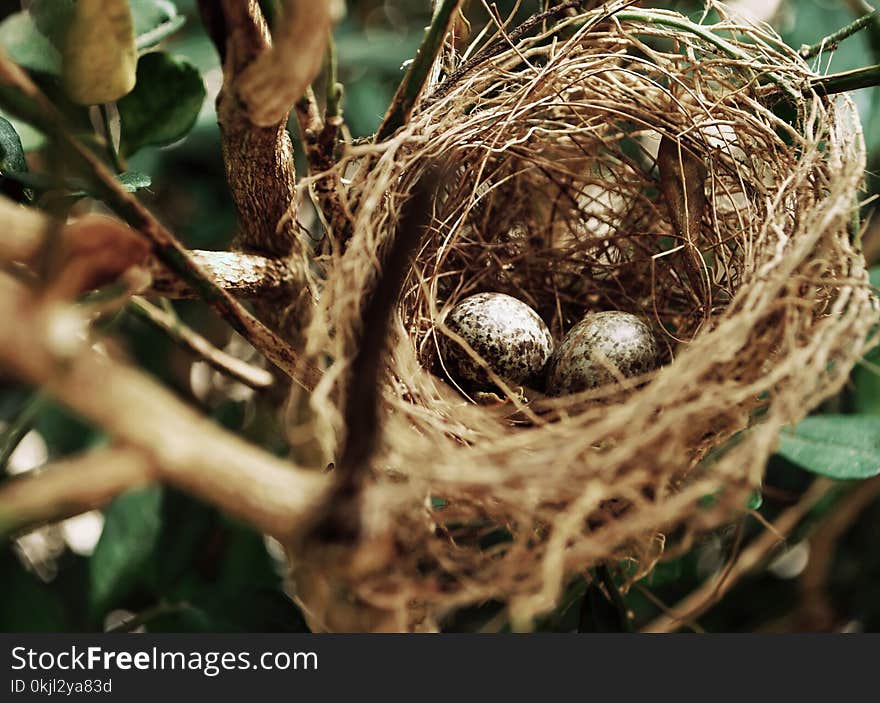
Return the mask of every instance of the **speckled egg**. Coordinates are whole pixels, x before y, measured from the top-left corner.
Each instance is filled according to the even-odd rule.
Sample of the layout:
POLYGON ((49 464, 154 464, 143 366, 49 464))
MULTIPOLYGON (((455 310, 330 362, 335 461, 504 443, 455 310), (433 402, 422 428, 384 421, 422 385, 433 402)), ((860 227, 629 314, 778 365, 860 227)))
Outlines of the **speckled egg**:
MULTIPOLYGON (((502 293, 480 293, 464 299, 451 310, 445 320, 445 326, 464 340, 485 362, 493 372, 510 384, 532 386, 540 381, 545 367, 552 354, 554 343, 547 326, 533 309, 518 299, 502 293)), ((437 338, 441 357, 446 372, 453 381, 473 390, 492 389, 494 385, 483 367, 469 355, 467 351, 453 339, 438 331, 437 338)))
POLYGON ((590 389, 615 382, 617 377, 607 368, 610 363, 625 377, 634 377, 648 372, 658 367, 660 354, 659 346, 649 326, 640 317, 615 310, 589 314, 570 330, 557 349, 548 369, 547 392, 551 395, 561 395, 590 389))

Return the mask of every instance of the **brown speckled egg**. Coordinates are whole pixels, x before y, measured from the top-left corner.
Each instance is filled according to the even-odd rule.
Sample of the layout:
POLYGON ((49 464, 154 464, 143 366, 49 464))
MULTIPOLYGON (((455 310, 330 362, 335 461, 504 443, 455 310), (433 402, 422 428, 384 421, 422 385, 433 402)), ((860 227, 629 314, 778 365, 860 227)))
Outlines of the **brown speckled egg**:
MULTIPOLYGON (((446 327, 466 341, 493 372, 510 384, 532 386, 540 381, 545 366, 553 351, 553 340, 547 326, 533 309, 518 299, 502 293, 480 293, 464 299, 451 310, 445 320, 446 327)), ((485 370, 454 340, 438 331, 437 337, 440 353, 446 372, 453 381, 469 389, 477 390, 492 389, 494 385, 485 370)))
POLYGON ((623 377, 634 377, 648 372, 658 367, 660 354, 659 346, 649 326, 640 317, 615 310, 589 314, 570 330, 556 351, 548 369, 547 391, 549 395, 561 395, 590 389, 616 382, 616 377, 608 368, 608 364, 614 365, 623 377))

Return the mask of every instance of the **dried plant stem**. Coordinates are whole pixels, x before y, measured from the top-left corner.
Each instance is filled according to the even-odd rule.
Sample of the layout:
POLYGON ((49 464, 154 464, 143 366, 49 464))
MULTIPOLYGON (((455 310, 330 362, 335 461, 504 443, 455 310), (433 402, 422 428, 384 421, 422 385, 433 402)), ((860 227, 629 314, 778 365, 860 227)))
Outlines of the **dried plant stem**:
POLYGON ((816 44, 803 46, 799 51, 800 56, 805 59, 809 59, 814 57, 827 50, 832 51, 836 49, 840 42, 846 39, 867 27, 880 17, 880 11, 876 10, 861 17, 845 27, 824 38, 816 44))
POLYGON ((810 541, 810 559, 799 580, 799 586, 801 593, 801 602, 795 614, 795 624, 800 630, 823 631, 831 629, 835 624, 835 613, 827 593, 827 586, 838 544, 862 513, 874 503, 880 495, 880 477, 876 477, 860 484, 849 492, 821 524, 810 541))
POLYGON ((327 478, 286 462, 222 429, 141 372, 95 351, 86 343, 71 349, 71 341, 57 336, 58 319, 77 314, 73 308, 55 305, 48 309, 37 305, 32 295, 8 276, 0 276, 0 316, 8 322, 0 327, 0 364, 23 379, 42 386, 45 392, 106 431, 110 436, 141 453, 155 466, 159 478, 212 503, 259 529, 283 540, 296 536, 315 505, 321 503, 327 478))
POLYGON ((274 380, 272 374, 264 369, 256 367, 226 353, 212 345, 209 341, 184 324, 180 319, 143 299, 136 296, 131 300, 129 308, 134 314, 160 329, 180 346, 196 355, 214 369, 252 388, 261 389, 271 386, 274 380))
MULTIPOLYGON (((674 30, 688 32, 710 44, 730 58, 749 63, 754 63, 754 57, 709 29, 693 22, 678 13, 658 11, 647 13, 631 10, 626 10, 613 14, 618 21, 628 21, 644 23, 668 28, 674 30)), ((792 98, 797 98, 798 94, 790 82, 777 72, 768 70, 760 72, 792 98)))
POLYGON ((312 534, 319 544, 331 544, 355 547, 361 535, 362 491, 370 471, 371 459, 379 444, 382 430, 380 415, 382 387, 385 381, 382 362, 387 350, 392 315, 408 272, 412 257, 428 231, 436 174, 430 169, 416 186, 403 208, 397 234, 383 255, 378 279, 363 307, 363 320, 350 369, 344 413, 346 435, 334 473, 335 485, 325 504, 323 517, 317 522, 312 534))

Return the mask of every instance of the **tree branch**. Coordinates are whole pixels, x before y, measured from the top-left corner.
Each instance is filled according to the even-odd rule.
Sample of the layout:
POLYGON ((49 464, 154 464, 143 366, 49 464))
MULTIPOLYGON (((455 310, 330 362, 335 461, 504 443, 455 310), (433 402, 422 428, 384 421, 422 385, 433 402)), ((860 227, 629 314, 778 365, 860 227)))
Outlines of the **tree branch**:
POLYGON ((197 292, 199 296, 279 368, 298 383, 309 389, 313 388, 320 376, 320 371, 303 360, 289 344, 250 313, 226 291, 219 289, 189 257, 187 252, 179 242, 133 194, 127 192, 97 156, 88 149, 65 128, 62 116, 22 69, 0 51, 0 100, 7 109, 55 138, 57 147, 69 153, 73 164, 90 180, 101 198, 109 205, 131 226, 142 234, 152 245, 154 254, 197 292))
POLYGON ((836 50, 840 42, 846 39, 865 28, 876 21, 880 18, 880 11, 876 10, 875 11, 865 14, 850 24, 826 37, 819 42, 813 45, 804 45, 798 52, 803 59, 810 59, 826 51, 831 51, 836 50))
MULTIPOLYGON (((296 271, 284 260, 234 252, 193 250, 188 252, 188 256, 216 286, 239 297, 275 300, 281 297, 291 297, 301 283, 296 271)), ((16 262, 36 268, 47 247, 55 242, 54 233, 63 226, 39 210, 18 204, 0 195, 0 228, 4 232, 0 242, 0 262, 16 262)), ((182 278, 152 255, 142 264, 152 277, 151 287, 145 294, 173 298, 195 298, 198 294, 182 278)), ((88 231, 85 236, 93 238, 88 231)))
MULTIPOLYGON (((201 267, 217 286, 238 297, 273 301, 283 298, 289 299, 301 284, 296 272, 291 269, 287 261, 237 252, 190 250, 189 255, 196 264, 201 267)), ((150 258, 146 266, 152 277, 151 287, 144 294, 172 298, 197 298, 196 292, 176 275, 154 258, 150 258)))
MULTIPOLYGON (((334 23, 344 13, 344 4, 338 0, 281 0, 281 11, 274 28, 274 46, 243 71, 240 77, 238 92, 248 111, 251 121, 257 125, 270 125, 285 117, 318 75, 324 56, 330 31, 334 23)), ((227 9, 231 3, 239 4, 242 0, 225 0, 227 9)))
POLYGON ((827 95, 873 87, 880 86, 880 64, 844 72, 817 77, 811 80, 810 87, 821 95, 827 95))
POLYGON ((762 564, 784 539, 813 508, 822 499, 833 489, 834 483, 827 479, 817 479, 803 496, 799 502, 781 514, 773 524, 773 529, 765 532, 744 549, 735 562, 723 574, 723 580, 711 579, 687 596, 668 612, 662 615, 641 630, 650 633, 663 633, 674 632, 684 623, 694 620, 715 604, 738 583, 740 579, 762 564))
POLYGON ((274 256, 287 256, 298 248, 298 238, 294 218, 283 220, 285 213, 296 208, 296 178, 292 142, 286 129, 287 113, 279 114, 275 120, 259 125, 252 122, 238 95, 237 82, 243 71, 270 50, 271 42, 268 28, 256 0, 199 0, 203 21, 223 61, 224 82, 216 102, 226 176, 239 218, 240 228, 238 244, 244 249, 274 256))
POLYGON ((270 387, 274 380, 271 373, 228 354, 212 345, 209 341, 184 324, 175 316, 164 311, 140 297, 133 297, 128 308, 135 314, 160 329, 180 346, 194 354, 214 369, 252 388, 261 389, 270 387))
POLYGON ((78 457, 64 460, 12 479, 0 486, 0 538, 37 525, 65 519, 103 506, 122 492, 145 485, 157 478, 157 469, 144 453, 131 448, 107 448, 93 451, 78 457))
POLYGON ((76 309, 66 305, 38 306, 33 296, 9 276, 0 276, 0 337, 0 363, 29 382, 41 385, 44 391, 95 424, 105 429, 111 436, 143 454, 157 469, 159 478, 197 496, 285 542, 296 537, 316 506, 322 504, 327 477, 300 468, 245 442, 178 400, 176 396, 141 372, 93 350, 89 344, 62 335, 76 309))

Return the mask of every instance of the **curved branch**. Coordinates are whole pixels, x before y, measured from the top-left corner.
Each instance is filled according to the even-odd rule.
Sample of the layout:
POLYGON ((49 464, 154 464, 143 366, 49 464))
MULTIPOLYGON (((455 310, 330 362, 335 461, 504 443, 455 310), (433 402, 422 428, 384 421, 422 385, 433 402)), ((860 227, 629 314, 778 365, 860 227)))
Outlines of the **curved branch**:
POLYGON ((38 307, 33 296, 11 278, 0 274, 0 337, 0 363, 23 379, 42 386, 44 391, 143 455, 157 467, 158 477, 218 506, 225 511, 284 541, 293 539, 311 517, 314 506, 322 504, 327 483, 326 477, 300 468, 241 440, 179 400, 174 394, 139 371, 98 352, 68 333, 76 309, 69 306, 38 307))

